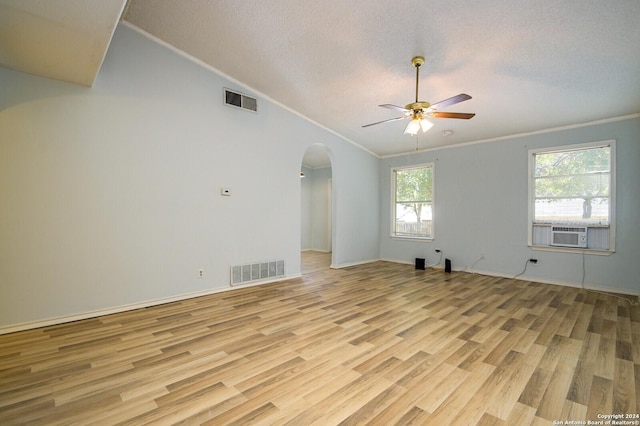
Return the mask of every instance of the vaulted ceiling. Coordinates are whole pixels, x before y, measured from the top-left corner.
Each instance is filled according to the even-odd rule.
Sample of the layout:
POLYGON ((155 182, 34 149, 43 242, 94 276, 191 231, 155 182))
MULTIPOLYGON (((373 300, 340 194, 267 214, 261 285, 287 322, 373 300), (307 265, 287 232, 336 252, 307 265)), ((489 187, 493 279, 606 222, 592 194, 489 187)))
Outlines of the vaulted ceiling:
POLYGON ((273 100, 379 156, 478 141, 640 114, 640 3, 636 0, 599 1, 595 0, 512 0, 446 1, 432 0, 318 0, 223 0, 209 1, 129 0, 125 8, 125 0, 58 0, 51 2, 32 0, 0 0, 0 66, 90 86, 95 78, 119 18, 245 85, 249 94, 273 100), (362 125, 399 116, 398 112, 377 106, 388 103, 403 106, 415 100, 415 72, 410 59, 419 54, 427 61, 420 71, 420 100, 433 103, 464 92, 473 98, 445 109, 449 111, 477 113, 473 120, 433 119, 434 128, 418 137, 402 134, 407 121, 397 121, 366 128, 362 125), (449 137, 442 134, 446 129, 454 132, 449 137))

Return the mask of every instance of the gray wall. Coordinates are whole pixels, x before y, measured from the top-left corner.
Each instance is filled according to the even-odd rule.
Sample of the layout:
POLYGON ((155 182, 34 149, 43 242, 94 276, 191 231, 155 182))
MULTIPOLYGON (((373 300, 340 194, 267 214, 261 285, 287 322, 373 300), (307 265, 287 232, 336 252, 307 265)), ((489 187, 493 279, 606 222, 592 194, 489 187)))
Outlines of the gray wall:
POLYGON ((338 265, 378 259, 379 190, 377 158, 280 106, 259 97, 258 115, 223 106, 223 86, 253 95, 252 91, 188 60, 131 29, 120 24, 93 89, 87 89, 0 68, 0 194, 0 329, 99 313, 229 288, 229 272, 231 265, 283 259, 287 277, 300 274, 301 210, 300 165, 308 145, 324 143, 335 157, 333 168, 336 204, 336 234, 334 262, 338 265), (340 226, 368 238, 356 239, 339 233, 340 226), (361 221, 360 208, 375 212, 368 221, 361 221), (221 187, 231 188, 231 197, 220 196, 221 187), (196 277, 199 268, 204 269, 204 278, 196 277), (363 191, 361 179, 369 183, 363 191))
POLYGON ((640 216, 640 118, 626 120, 575 128, 453 148, 428 151, 413 155, 386 158, 380 161, 381 218, 380 227, 380 254, 383 259, 412 263, 416 257, 426 257, 428 264, 438 263, 439 257, 433 250, 441 249, 446 257, 452 259, 453 269, 467 269, 502 276, 514 276, 523 271, 527 258, 538 258, 540 263, 528 266, 523 278, 547 282, 578 286, 582 284, 583 258, 580 254, 532 250, 527 244, 528 174, 528 149, 615 139, 617 151, 617 229, 616 252, 610 256, 586 255, 584 283, 589 287, 622 291, 633 294, 640 293, 640 285, 635 267, 640 249, 640 228, 637 221, 640 216), (435 162, 435 239, 431 242, 412 242, 390 238, 391 186, 391 167, 435 162), (485 259, 476 262, 483 254, 485 259))

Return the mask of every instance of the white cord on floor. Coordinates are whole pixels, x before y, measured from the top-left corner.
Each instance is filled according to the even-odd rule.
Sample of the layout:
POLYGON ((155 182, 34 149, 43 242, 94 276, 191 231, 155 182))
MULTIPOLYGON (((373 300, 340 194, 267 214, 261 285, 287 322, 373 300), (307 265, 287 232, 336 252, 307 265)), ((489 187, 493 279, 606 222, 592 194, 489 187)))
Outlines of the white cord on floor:
POLYGON ((440 257, 438 262, 434 264, 430 265, 425 265, 428 267, 434 267, 440 265, 440 262, 441 264, 443 254, 441 250, 440 253, 440 257))

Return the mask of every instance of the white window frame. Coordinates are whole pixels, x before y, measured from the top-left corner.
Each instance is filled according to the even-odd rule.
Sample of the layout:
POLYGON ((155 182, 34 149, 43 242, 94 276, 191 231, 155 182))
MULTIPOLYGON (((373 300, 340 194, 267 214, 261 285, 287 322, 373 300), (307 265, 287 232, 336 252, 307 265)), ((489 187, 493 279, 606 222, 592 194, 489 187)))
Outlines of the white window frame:
POLYGON ((390 237, 394 239, 409 240, 432 241, 435 237, 435 201, 436 197, 435 192, 435 163, 433 162, 419 164, 406 166, 391 167, 391 210, 390 233, 390 237), (431 191, 432 196, 431 201, 432 220, 431 229, 431 236, 395 235, 396 225, 397 198, 396 177, 396 172, 399 171, 414 169, 419 169, 422 168, 430 168, 432 177, 431 184, 432 184, 431 191))
POLYGON ((581 253, 607 255, 615 252, 616 216, 615 212, 616 208, 616 155, 615 140, 606 140, 587 143, 575 144, 544 148, 532 149, 528 151, 528 246, 535 250, 555 251, 564 252, 577 252, 581 253), (541 245, 534 245, 533 240, 535 207, 535 156, 538 154, 544 154, 558 152, 581 150, 602 147, 610 147, 610 183, 609 206, 609 249, 603 249, 575 248, 569 247, 561 247, 541 245))

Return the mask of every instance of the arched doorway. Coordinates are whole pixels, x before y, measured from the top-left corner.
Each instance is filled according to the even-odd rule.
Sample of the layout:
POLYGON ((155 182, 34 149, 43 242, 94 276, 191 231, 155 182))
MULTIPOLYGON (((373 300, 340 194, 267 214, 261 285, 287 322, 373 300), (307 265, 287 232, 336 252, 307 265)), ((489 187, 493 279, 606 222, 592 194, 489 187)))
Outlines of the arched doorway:
POLYGON ((322 144, 313 144, 306 150, 301 166, 301 270, 303 274, 329 268, 332 263, 332 247, 333 243, 332 232, 334 206, 333 201, 333 180, 330 154, 328 148, 322 144))

